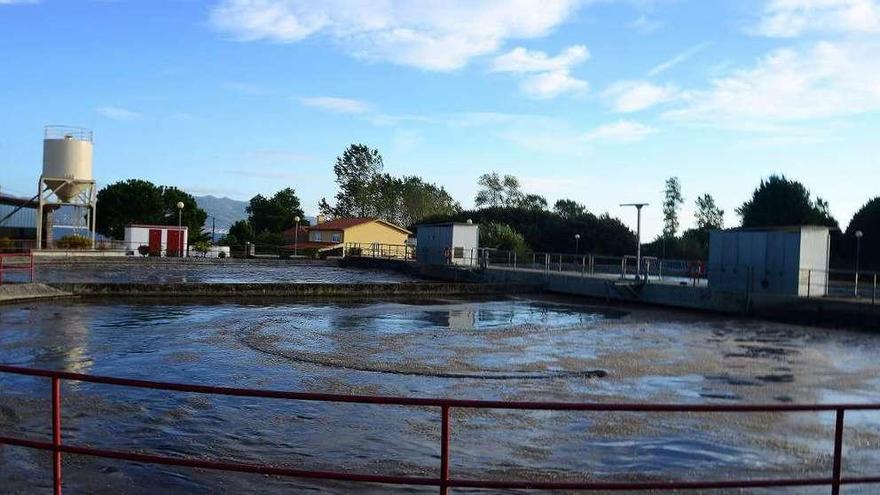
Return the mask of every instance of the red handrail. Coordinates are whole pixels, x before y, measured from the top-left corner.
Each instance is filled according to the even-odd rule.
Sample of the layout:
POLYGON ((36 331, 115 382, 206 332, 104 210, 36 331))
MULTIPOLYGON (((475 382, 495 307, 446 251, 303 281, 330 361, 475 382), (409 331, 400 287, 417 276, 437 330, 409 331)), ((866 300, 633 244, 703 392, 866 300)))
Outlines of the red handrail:
POLYGON ((0 285, 2 285, 4 271, 27 271, 30 275, 30 283, 34 282, 34 259, 32 251, 27 253, 0 253, 0 285), (12 258, 27 258, 27 263, 21 263, 10 265, 3 264, 5 260, 12 258))
POLYGON ((838 494, 841 485, 880 483, 880 476, 842 478, 841 474, 844 416, 846 410, 880 410, 880 404, 754 404, 742 405, 610 403, 492 401, 460 399, 351 395, 221 387, 118 378, 49 370, 0 365, 0 372, 50 378, 52 382, 52 442, 0 436, 0 443, 49 451, 53 451, 54 491, 60 495, 62 486, 61 455, 65 453, 157 464, 314 479, 436 487, 445 495, 450 487, 496 489, 545 489, 620 491, 718 489, 809 486, 830 485, 834 495, 838 494), (630 482, 495 480, 450 478, 449 472, 450 412, 453 408, 482 409, 632 412, 707 412, 730 413, 759 412, 823 412, 834 411, 836 415, 832 474, 828 478, 780 478, 749 480, 630 482), (437 407, 441 408, 441 463, 438 477, 410 476, 392 476, 332 471, 321 471, 281 468, 260 464, 199 460, 91 448, 62 443, 60 380, 67 380, 150 389, 244 397, 271 398, 293 400, 405 406, 437 407))

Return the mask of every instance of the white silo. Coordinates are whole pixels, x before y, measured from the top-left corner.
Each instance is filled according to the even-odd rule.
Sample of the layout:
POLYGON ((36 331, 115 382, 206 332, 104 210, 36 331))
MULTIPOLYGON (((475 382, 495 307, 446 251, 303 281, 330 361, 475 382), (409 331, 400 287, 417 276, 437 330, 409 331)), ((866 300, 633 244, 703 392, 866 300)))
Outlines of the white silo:
POLYGON ((73 206, 75 213, 74 218, 82 222, 94 242, 96 195, 96 188, 92 173, 93 141, 93 131, 84 128, 52 125, 45 128, 43 144, 43 169, 38 186, 39 204, 36 229, 37 233, 37 248, 43 248, 43 229, 45 229, 46 247, 51 247, 53 220, 53 212, 62 206, 73 206))

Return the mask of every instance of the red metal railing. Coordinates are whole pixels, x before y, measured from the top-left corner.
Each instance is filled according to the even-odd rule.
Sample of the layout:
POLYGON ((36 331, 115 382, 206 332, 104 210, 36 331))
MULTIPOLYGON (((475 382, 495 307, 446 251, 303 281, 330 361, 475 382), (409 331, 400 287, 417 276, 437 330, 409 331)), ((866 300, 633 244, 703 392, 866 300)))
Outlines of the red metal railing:
POLYGON ((637 404, 615 404, 556 402, 521 402, 345 395, 220 387, 127 379, 0 365, 0 373, 5 373, 50 378, 52 394, 52 442, 0 436, 0 443, 49 451, 53 452, 54 492, 60 495, 62 486, 62 454, 67 453, 145 463, 313 479, 438 487, 441 494, 446 494, 450 488, 582 490, 586 491, 727 489, 768 487, 831 486, 833 494, 838 494, 841 485, 880 483, 880 476, 843 478, 841 474, 844 416, 846 410, 880 410, 880 404, 834 404, 812 405, 783 404, 761 405, 637 404), (829 477, 702 481, 625 482, 501 480, 466 479, 449 477, 450 412, 452 408, 477 409, 579 411, 606 412, 691 412, 714 413, 799 412, 836 412, 832 472, 829 477), (441 419, 440 471, 437 477, 411 476, 393 476, 331 471, 318 471, 273 467, 269 465, 182 458, 99 449, 62 443, 61 380, 66 380, 151 389, 230 396, 363 404, 428 407, 440 407, 441 419))
POLYGON ((3 282, 4 272, 25 272, 29 273, 29 281, 34 283, 34 262, 33 253, 0 253, 0 286, 3 282), (11 260, 11 264, 6 262, 11 260))

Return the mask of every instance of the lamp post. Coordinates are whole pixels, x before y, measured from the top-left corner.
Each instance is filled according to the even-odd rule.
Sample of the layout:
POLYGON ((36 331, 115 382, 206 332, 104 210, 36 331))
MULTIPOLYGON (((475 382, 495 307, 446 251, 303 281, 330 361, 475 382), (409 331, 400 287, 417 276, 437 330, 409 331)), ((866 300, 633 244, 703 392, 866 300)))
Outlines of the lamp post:
POLYGON ((641 246, 640 235, 641 215, 641 211, 643 207, 648 205, 648 203, 630 203, 628 204, 622 204, 619 206, 631 206, 636 208, 637 212, 637 246, 636 263, 637 261, 636 279, 640 279, 641 269, 641 246))
POLYGON ((298 256, 297 255, 298 242, 299 226, 301 219, 299 216, 295 216, 294 219, 295 223, 294 242, 294 257, 298 256))
POLYGON ((576 253, 574 254, 578 255, 579 253, 579 245, 580 235, 579 233, 574 235, 574 238, 576 242, 576 253))
POLYGON ((855 297, 859 297, 859 279, 860 257, 860 243, 864 233, 860 230, 855 231, 856 243, 856 251, 855 274, 855 284, 854 293, 855 297))
POLYGON ((182 220, 182 210, 184 207, 184 203, 180 200, 176 205, 178 209, 178 255, 183 258, 183 243, 182 220))

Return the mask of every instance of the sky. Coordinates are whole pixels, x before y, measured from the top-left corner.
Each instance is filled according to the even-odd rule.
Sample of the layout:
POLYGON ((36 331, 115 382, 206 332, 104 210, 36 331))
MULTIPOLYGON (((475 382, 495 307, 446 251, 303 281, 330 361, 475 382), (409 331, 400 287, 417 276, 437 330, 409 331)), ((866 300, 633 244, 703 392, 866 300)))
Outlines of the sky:
POLYGON ((595 214, 609 213, 635 228, 635 212, 619 204, 644 201, 643 239, 661 233, 664 180, 679 176, 686 201, 680 214, 683 228, 692 227, 695 198, 709 192, 725 211, 726 226, 739 225, 735 210, 767 175, 778 173, 802 181, 812 193, 826 199, 843 228, 859 207, 880 191, 880 0, 326 0, 0 0, 0 191, 32 197, 40 171, 42 128, 49 123, 90 127, 95 133, 95 175, 99 187, 119 180, 141 178, 190 191, 242 200, 294 186, 308 215, 316 212, 319 199, 335 195, 332 164, 351 142, 379 148, 389 173, 417 175, 445 187, 465 207, 472 207, 478 175, 492 171, 519 176, 526 192, 579 201, 595 214))

